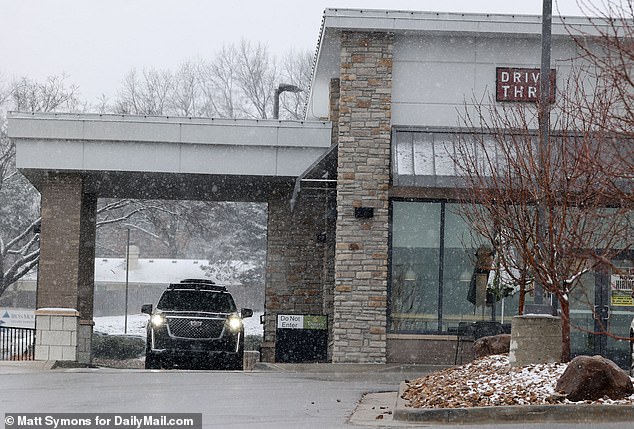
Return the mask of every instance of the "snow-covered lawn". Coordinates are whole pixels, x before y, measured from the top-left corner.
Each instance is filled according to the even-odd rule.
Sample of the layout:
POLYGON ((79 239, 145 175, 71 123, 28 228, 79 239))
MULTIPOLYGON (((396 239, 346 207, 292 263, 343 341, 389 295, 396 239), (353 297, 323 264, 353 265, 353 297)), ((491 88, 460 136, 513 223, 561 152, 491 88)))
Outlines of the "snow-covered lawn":
MULTIPOLYGON (((122 314, 121 316, 103 316, 94 318, 95 323, 94 330, 100 332, 112 335, 120 335, 124 334, 125 323, 125 319, 122 314)), ((146 333, 146 324, 149 316, 145 314, 128 315, 127 328, 127 335, 137 335, 145 337, 146 333)), ((254 312, 253 317, 244 319, 245 331, 245 335, 263 335, 263 328, 260 322, 260 316, 263 312, 254 312)))

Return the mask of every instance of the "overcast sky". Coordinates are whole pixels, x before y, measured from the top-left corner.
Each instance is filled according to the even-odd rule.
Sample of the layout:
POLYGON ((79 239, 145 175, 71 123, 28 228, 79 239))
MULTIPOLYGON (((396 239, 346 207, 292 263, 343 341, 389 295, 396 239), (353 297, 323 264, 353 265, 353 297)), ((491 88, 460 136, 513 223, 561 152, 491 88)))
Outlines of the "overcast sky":
MULTIPOLYGON (((541 14, 542 0, 267 0, 0 0, 0 78, 5 82, 23 75, 38 79, 54 74, 67 73, 69 81, 79 85, 82 96, 92 103, 102 93, 112 97, 125 73, 132 68, 174 68, 186 59, 198 57, 209 58, 224 44, 239 42, 241 38, 266 43, 273 54, 281 56, 290 49, 311 51, 315 49, 323 12, 326 7, 498 13, 541 14)), ((581 15, 576 0, 556 0, 556 7, 565 15, 581 15)))

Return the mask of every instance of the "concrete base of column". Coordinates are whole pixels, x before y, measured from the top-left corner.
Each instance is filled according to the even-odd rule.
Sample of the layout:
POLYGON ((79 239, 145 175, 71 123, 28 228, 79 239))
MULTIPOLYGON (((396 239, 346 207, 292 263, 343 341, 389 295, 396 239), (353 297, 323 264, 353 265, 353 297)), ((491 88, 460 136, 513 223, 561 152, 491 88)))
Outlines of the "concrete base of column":
POLYGON ((79 321, 79 313, 76 309, 60 308, 42 308, 35 311, 36 323, 36 335, 35 360, 77 361, 79 321))
POLYGON ((526 366, 531 364, 550 363, 558 362, 561 360, 562 348, 562 322, 561 318, 547 315, 532 315, 517 316, 513 318, 512 323, 509 361, 512 367, 526 366))
POLYGON ((261 355, 260 360, 263 362, 274 363, 275 361, 275 346, 273 345, 266 344, 262 344, 260 351, 261 355))
POLYGON ((79 323, 78 339, 77 350, 77 362, 86 364, 90 364, 92 361, 92 338, 94 322, 91 320, 81 320, 79 323))

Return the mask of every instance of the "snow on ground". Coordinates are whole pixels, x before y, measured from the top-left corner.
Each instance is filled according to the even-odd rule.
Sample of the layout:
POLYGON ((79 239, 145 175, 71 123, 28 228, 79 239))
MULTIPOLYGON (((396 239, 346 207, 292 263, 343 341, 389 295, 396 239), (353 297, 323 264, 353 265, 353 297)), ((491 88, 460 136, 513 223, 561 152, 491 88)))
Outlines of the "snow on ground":
MULTIPOLYGON (((124 315, 118 316, 103 316, 94 318, 95 323, 94 330, 95 331, 112 335, 120 335, 124 334, 125 322, 124 315)), ((145 314, 128 315, 127 328, 127 335, 137 335, 145 337, 146 333, 146 324, 149 316, 145 314)), ((245 335, 263 335, 263 327, 260 323, 260 316, 263 312, 254 312, 253 317, 244 319, 245 331, 245 335)))
MULTIPOLYGON (((408 388, 404 391, 403 398, 409 401, 409 406, 416 408, 454 408, 511 405, 571 403, 555 392, 555 384, 568 365, 560 363, 531 365, 525 367, 511 368, 506 354, 486 357, 465 365, 445 369, 408 382, 408 388)), ((634 395, 618 401, 606 399, 597 401, 597 403, 634 405, 634 395)))

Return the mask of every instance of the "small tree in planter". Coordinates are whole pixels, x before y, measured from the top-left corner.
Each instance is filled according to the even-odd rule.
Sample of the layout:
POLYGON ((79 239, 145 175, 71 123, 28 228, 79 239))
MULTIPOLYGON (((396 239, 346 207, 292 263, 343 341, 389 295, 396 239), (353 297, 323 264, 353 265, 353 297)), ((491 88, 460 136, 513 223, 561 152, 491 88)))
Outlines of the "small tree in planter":
POLYGON ((620 241, 631 232, 628 217, 629 210, 614 192, 613 181, 603 173, 611 160, 610 151, 602 142, 605 137, 566 114, 569 110, 565 98, 561 97, 557 106, 560 113, 552 128, 561 130, 542 143, 534 130, 539 107, 534 104, 499 105, 493 102, 476 105, 474 114, 466 114, 463 121, 476 132, 462 135, 456 146, 455 163, 470 192, 461 212, 476 231, 494 245, 500 266, 517 285, 526 286, 533 279, 557 299, 562 319, 562 361, 570 360, 570 293, 582 275, 609 261, 622 245, 620 241), (605 163, 601 169, 596 166, 599 162, 605 163))

